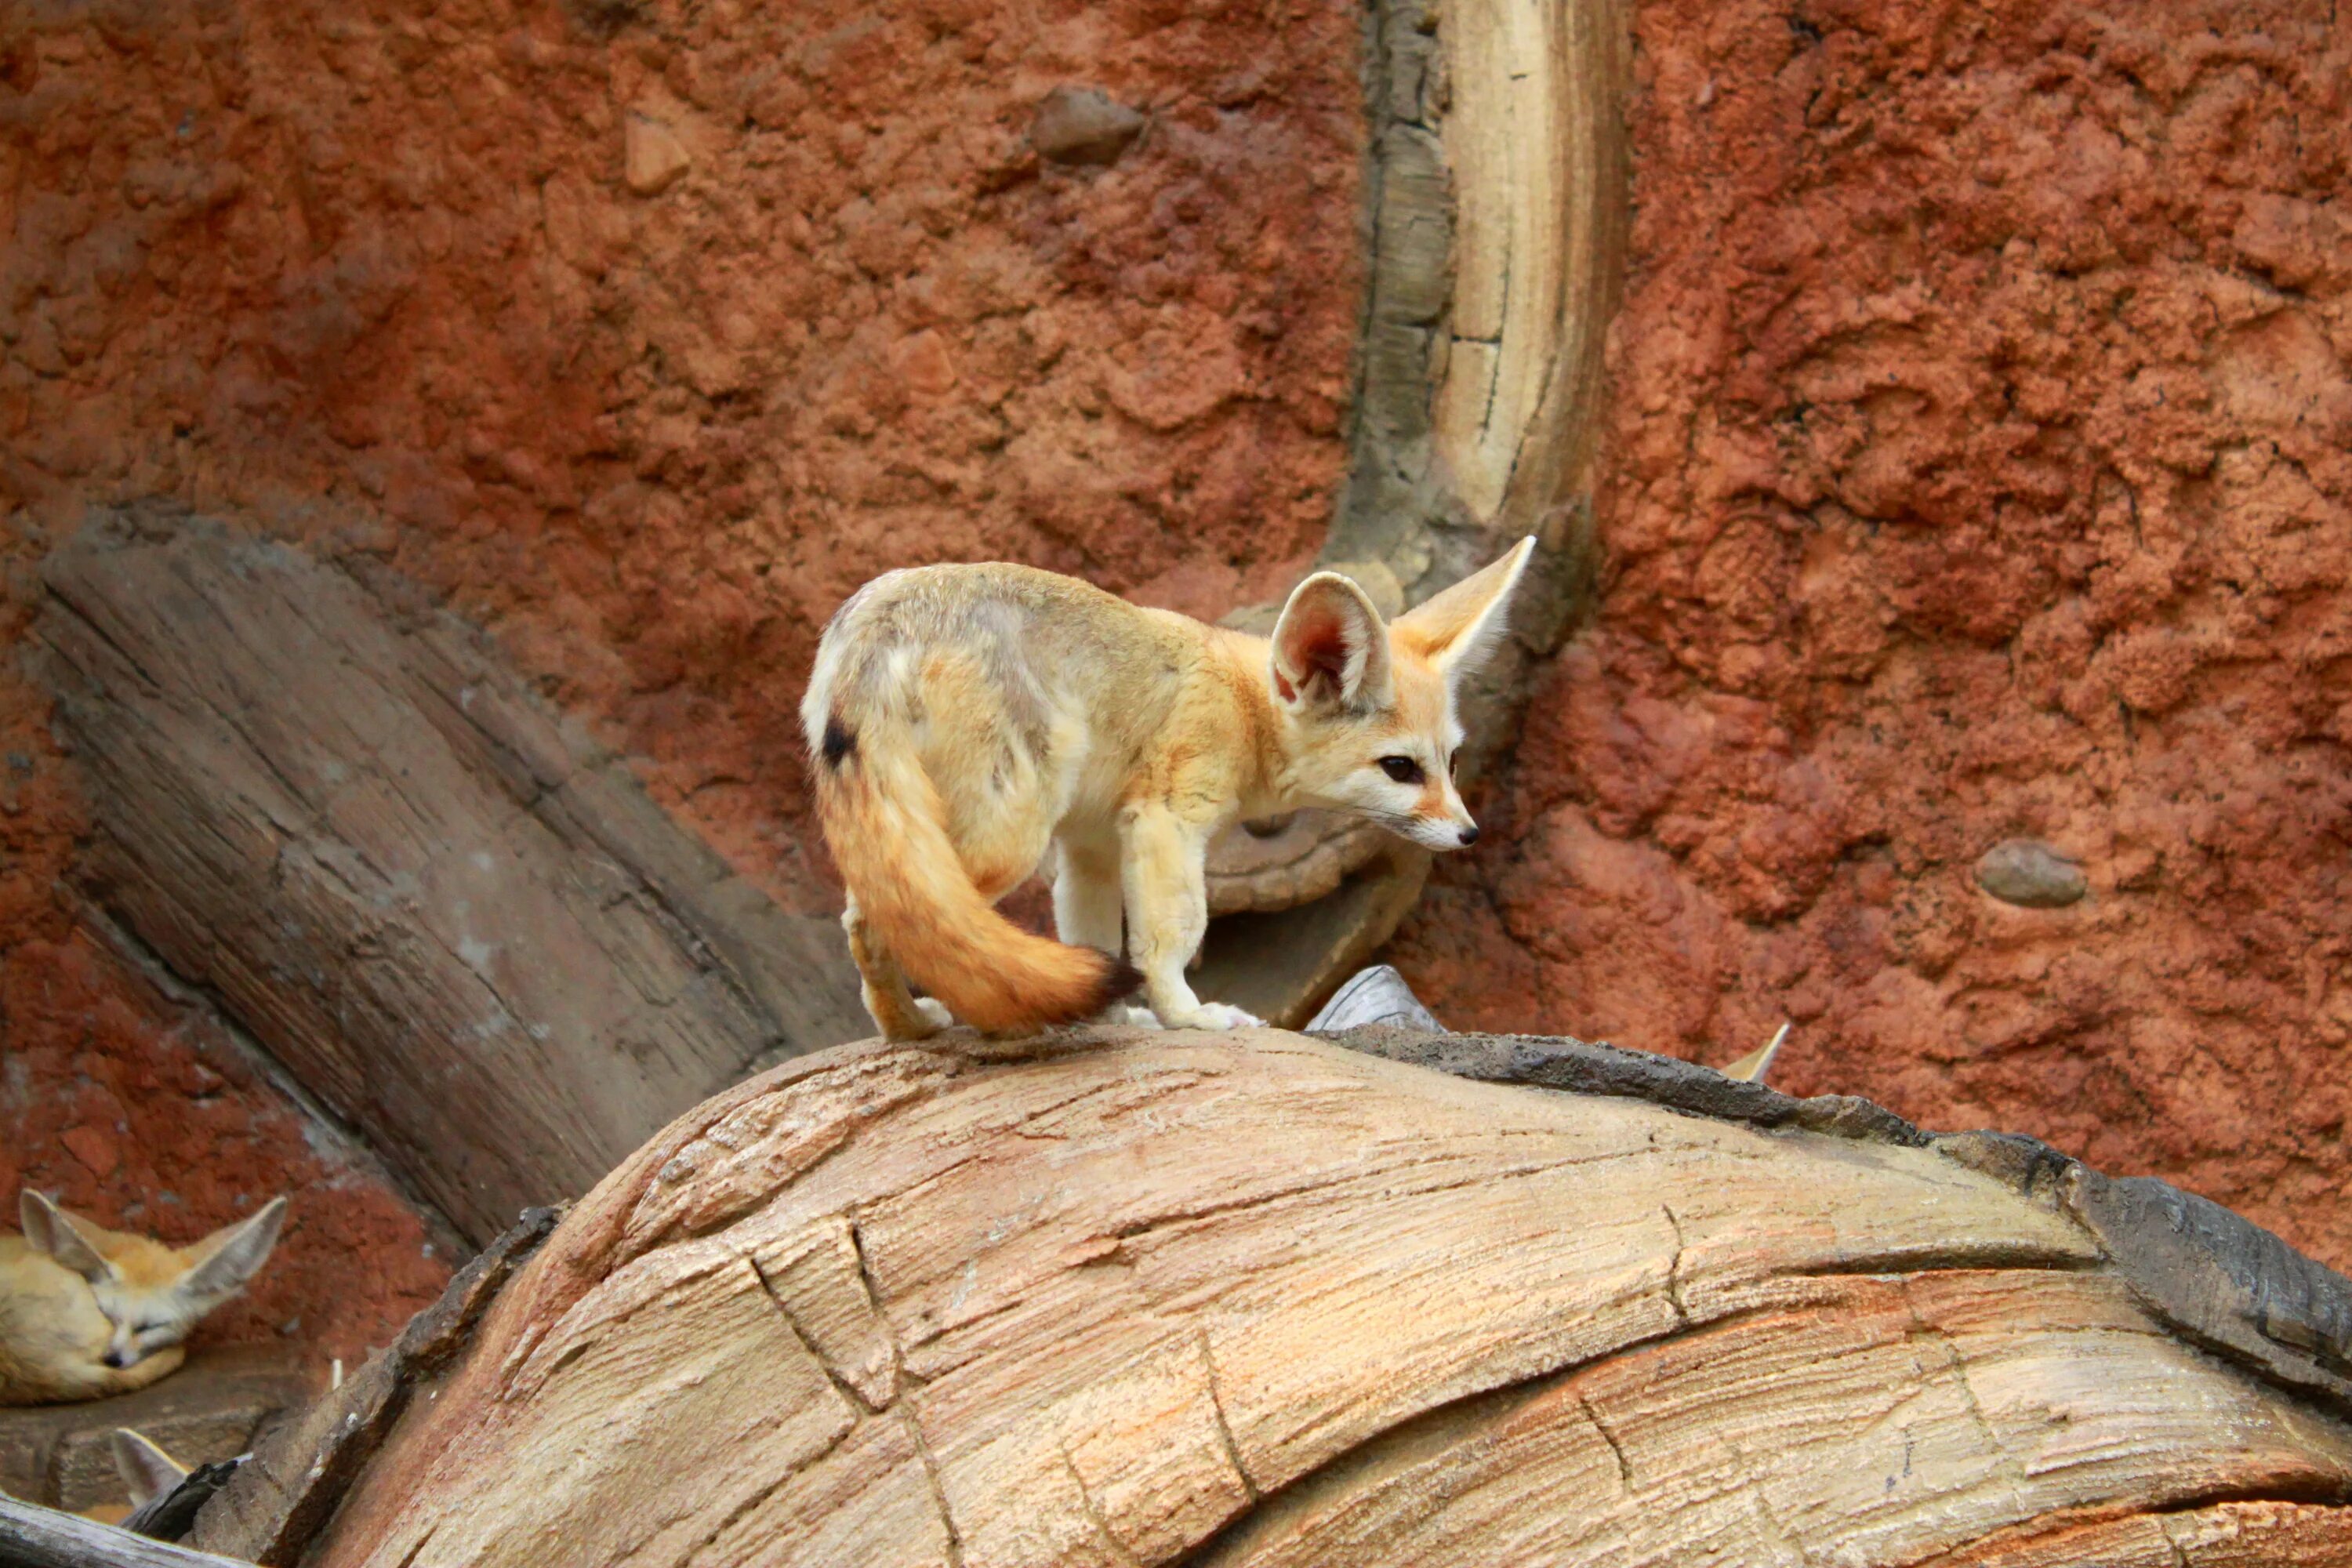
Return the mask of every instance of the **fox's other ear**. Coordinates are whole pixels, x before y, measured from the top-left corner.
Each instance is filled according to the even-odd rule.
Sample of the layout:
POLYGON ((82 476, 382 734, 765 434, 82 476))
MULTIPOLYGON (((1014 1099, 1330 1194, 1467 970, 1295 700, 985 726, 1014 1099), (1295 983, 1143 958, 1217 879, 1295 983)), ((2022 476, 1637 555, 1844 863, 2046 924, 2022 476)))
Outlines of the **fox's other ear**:
POLYGON ((201 1300, 223 1300, 243 1287, 265 1263, 278 1236, 288 1204, 281 1194, 250 1217, 212 1233, 186 1251, 194 1265, 178 1288, 184 1295, 201 1300))
POLYGON ((98 1250, 74 1216, 28 1186, 21 1191, 19 1209, 20 1224, 26 1241, 61 1265, 94 1284, 113 1278, 114 1267, 98 1250))
POLYGON ((1306 578, 1289 595, 1271 638, 1271 679, 1276 697, 1288 703, 1314 697, 1348 705, 1386 694, 1391 677, 1386 628, 1375 606, 1359 585, 1339 573, 1321 572, 1306 578))
POLYGON ((176 1488, 189 1470, 145 1436, 131 1428, 118 1427, 110 1434, 110 1447, 115 1467, 127 1489, 133 1508, 142 1507, 155 1497, 176 1488))
POLYGON ((1430 660, 1451 684, 1479 669, 1493 654, 1507 629, 1510 601, 1531 556, 1537 539, 1529 535, 1496 561, 1400 617, 1394 627, 1399 642, 1430 660))

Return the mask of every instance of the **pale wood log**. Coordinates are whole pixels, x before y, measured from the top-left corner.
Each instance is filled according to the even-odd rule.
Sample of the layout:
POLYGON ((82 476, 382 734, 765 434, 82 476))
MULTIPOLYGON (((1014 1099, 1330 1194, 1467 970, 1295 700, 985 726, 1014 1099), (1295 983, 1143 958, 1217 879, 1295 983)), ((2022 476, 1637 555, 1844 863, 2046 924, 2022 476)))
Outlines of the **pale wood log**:
POLYGON ((493 1305, 455 1369, 410 1411, 304 1561, 330 1568, 458 1563, 1324 1564, 1518 1563, 1882 1564, 2100 1562, 2322 1563, 2352 1557, 2352 1401, 2340 1379, 2352 1287, 2232 1217, 2151 1184, 2112 1183, 2023 1139, 1934 1139, 1864 1101, 1795 1100, 1697 1068, 1571 1043, 1370 1030, 1335 1043, 1267 1031, 1229 1037, 1109 1030, 994 1047, 958 1032, 919 1048, 857 1045, 793 1061, 681 1118, 585 1198, 493 1305))
POLYGON ((142 1536, 116 1526, 16 1500, 0 1494, 0 1568, 237 1568, 236 1561, 142 1536))
POLYGON ((387 579, 371 585, 285 547, 158 509, 100 515, 43 565, 48 596, 36 630, 65 735, 80 762, 96 826, 84 876, 89 895, 177 975, 208 991, 299 1080, 477 1244, 497 1234, 523 1206, 581 1194, 671 1117, 762 1062, 868 1032, 840 931, 832 921, 787 916, 654 806, 621 760, 551 714, 478 635, 387 579))

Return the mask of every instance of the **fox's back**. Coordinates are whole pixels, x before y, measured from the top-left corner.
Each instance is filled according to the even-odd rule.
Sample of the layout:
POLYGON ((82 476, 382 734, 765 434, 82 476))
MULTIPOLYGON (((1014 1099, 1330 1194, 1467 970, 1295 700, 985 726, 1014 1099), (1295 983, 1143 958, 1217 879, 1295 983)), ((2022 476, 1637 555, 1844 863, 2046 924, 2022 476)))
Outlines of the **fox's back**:
POLYGON ((955 712, 962 700, 1000 709, 1003 721, 1043 743, 1056 718, 1081 722, 1095 732, 1148 727, 1158 722, 1199 655, 1206 628, 1170 613, 1136 606, 1078 579, 1021 565, 991 563, 934 565, 892 572, 874 579, 845 602, 825 630, 803 709, 811 746, 821 746, 827 719, 851 721, 883 710, 923 719, 955 712))
POLYGON ((90 1396, 74 1390, 92 1376, 102 1381, 106 1373, 101 1362, 112 1330, 87 1281, 16 1236, 0 1236, 0 1404, 90 1396))

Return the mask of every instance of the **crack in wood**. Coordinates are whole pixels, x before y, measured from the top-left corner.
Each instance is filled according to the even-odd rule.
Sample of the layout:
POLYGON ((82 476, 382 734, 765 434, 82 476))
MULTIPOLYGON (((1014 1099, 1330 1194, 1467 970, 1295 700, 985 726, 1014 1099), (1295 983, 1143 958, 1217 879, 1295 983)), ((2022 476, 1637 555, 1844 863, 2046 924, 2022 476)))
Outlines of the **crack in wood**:
POLYGON ((1623 1492, 1630 1497, 1635 1490, 1633 1472, 1622 1445, 1589 1397, 1580 1397, 1579 1407, 1612 1454, 1623 1492))

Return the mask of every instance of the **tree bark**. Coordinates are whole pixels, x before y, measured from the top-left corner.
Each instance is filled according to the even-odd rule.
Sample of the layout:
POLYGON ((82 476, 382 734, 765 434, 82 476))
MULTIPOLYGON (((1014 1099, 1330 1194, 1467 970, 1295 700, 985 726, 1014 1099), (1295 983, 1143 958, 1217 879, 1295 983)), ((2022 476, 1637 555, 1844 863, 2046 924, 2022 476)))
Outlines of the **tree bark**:
MULTIPOLYGON (((1542 545, 1514 604, 1514 638, 1465 704, 1464 782, 1474 784, 1515 725, 1533 658, 1553 647, 1589 598, 1595 572, 1591 492, 1607 329, 1621 293, 1630 209, 1630 159, 1623 115, 1633 82, 1629 18, 1618 0, 1575 0, 1528 9, 1482 0, 1373 0, 1367 21, 1366 287, 1351 402, 1349 473, 1318 565, 1350 573, 1390 611, 1423 602, 1529 533, 1542 545)), ((1201 991, 1296 1027, 1390 935, 1421 891, 1428 858, 1360 823, 1307 811, 1275 829, 1234 827, 1213 843, 1207 875, 1214 921, 1203 957, 1201 991), (1305 921, 1272 922, 1264 914, 1311 904, 1305 921)), ((1263 605, 1228 618, 1249 630, 1269 630, 1276 606, 1263 605)))
POLYGON ((1336 1043, 1268 1031, 1226 1037, 1118 1030, 996 1047, 958 1032, 921 1048, 856 1045, 792 1062, 680 1118, 580 1204, 485 1315, 469 1352, 399 1426, 304 1561, 328 1568, 543 1563, 1334 1564, 1492 1563, 1968 1564, 2341 1563, 2352 1550, 2348 1284, 2222 1211, 2151 1183, 2113 1183, 2025 1139, 1932 1138, 1873 1105, 1835 1097, 1802 1102, 1685 1064, 1577 1044, 1367 1029, 1336 1043))
POLYGON ((209 990, 294 1076, 478 1245, 526 1206, 581 1194, 675 1114, 767 1061, 869 1032, 838 927, 783 913, 654 805, 620 760, 551 715, 479 637, 455 620, 286 548, 158 510, 102 515, 45 563, 48 600, 37 627, 63 732, 80 759, 94 818, 86 890, 179 976, 209 990))
POLYGON ((236 1568, 236 1560, 198 1552, 70 1514, 18 1502, 0 1494, 0 1568, 236 1568))

